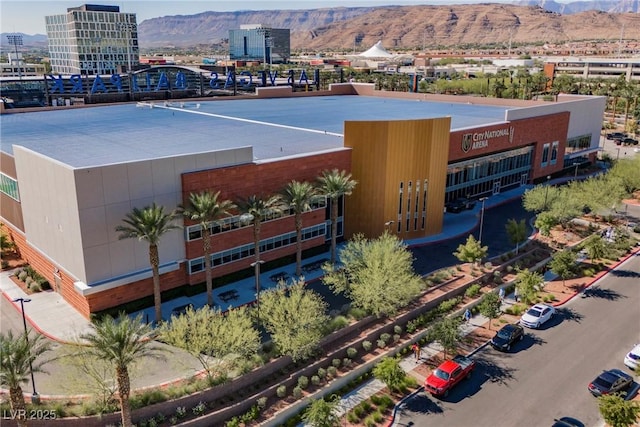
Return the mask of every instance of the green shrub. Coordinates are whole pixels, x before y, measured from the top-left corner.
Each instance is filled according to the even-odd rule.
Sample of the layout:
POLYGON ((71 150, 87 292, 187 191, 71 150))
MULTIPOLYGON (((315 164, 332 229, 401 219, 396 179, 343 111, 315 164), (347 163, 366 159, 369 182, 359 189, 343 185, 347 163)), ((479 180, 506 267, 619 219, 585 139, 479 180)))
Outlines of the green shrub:
POLYGON ((348 358, 344 358, 342 361, 342 365, 346 368, 350 367, 352 363, 352 360, 348 358))
POLYGON ((366 400, 364 400, 358 405, 361 406, 364 412, 365 413, 367 414, 371 412, 372 408, 372 407, 371 403, 366 400))
POLYGON ((417 330, 418 324, 417 320, 410 320, 407 324, 406 329, 408 333, 412 334, 417 330))
POLYGON ((378 340, 377 341, 377 347, 383 349, 381 348, 385 348, 387 344, 384 340, 380 339, 378 340))
POLYGON ((400 341, 401 337, 399 334, 394 334, 392 338, 393 342, 396 343, 400 341))
POLYGON ((320 384, 321 380, 319 376, 317 375, 313 375, 311 378, 311 383, 316 386, 320 384))
POLYGON ((200 401, 197 405, 192 408, 192 412, 195 416, 199 416, 203 415, 206 409, 206 405, 204 402, 200 401))
POLYGON ((354 409, 353 411, 348 412, 347 417, 347 421, 352 424, 355 424, 359 422, 360 418, 356 413, 354 409))
POLYGON ((317 375, 320 379, 322 379, 326 378, 327 373, 326 369, 322 368, 318 368, 317 375))
POLYGON ((302 388, 298 386, 297 386, 293 388, 292 395, 295 399, 300 399, 302 396, 303 395, 302 388))
POLYGON ((34 292, 41 292, 42 290, 41 286, 36 281, 32 281, 29 285, 29 289, 34 292))
POLYGON ((277 387, 276 392, 277 396, 280 398, 284 398, 286 395, 286 387, 285 385, 281 385, 277 387))
POLYGON ((365 419, 364 422, 365 427, 375 427, 377 424, 374 419, 370 416, 365 419))
POLYGON ((327 373, 329 377, 335 378, 337 375, 337 368, 334 366, 329 366, 327 369, 327 373))
POLYGON ((453 298, 442 302, 438 307, 438 311, 441 313, 447 313, 453 309, 459 302, 458 298, 453 298))
POLYGON ((178 419, 182 419, 183 418, 186 416, 186 408, 183 406, 178 406, 176 409, 176 416, 178 419))
POLYGON ((351 358, 349 359, 354 359, 357 355, 358 352, 356 348, 352 347, 349 347, 347 350, 347 357, 351 358))
POLYGON ((262 397, 258 398, 256 403, 258 408, 258 409, 262 410, 265 408, 266 408, 267 401, 267 397, 262 397))
POLYGON ((18 278, 19 280, 24 282, 27 277, 29 277, 27 272, 23 270, 18 274, 18 278))
POLYGON ((336 367, 334 368, 339 368, 341 365, 341 360, 338 358, 334 358, 332 361, 332 366, 336 367))
POLYGON ((466 289, 465 294, 466 297, 473 298, 477 296, 480 292, 481 286, 478 284, 473 284, 466 289))
POLYGON ((391 335, 388 333, 382 333, 380 336, 380 340, 384 341, 387 345, 391 340, 391 335))
POLYGON ((368 352, 370 351, 372 347, 372 343, 370 341, 366 340, 362 342, 362 346, 365 351, 368 352))
POLYGON ((399 325, 395 325, 394 328, 394 333, 400 335, 403 333, 403 330, 401 326, 399 325))
POLYGON ((299 377, 297 382, 299 387, 302 389, 306 389, 307 388, 309 384, 309 378, 303 375, 299 377))
POLYGON ((356 405, 353 409, 352 413, 355 415, 356 420, 360 420, 366 413, 364 409, 361 405, 356 405))
POLYGON ((349 309, 348 314, 348 315, 357 320, 361 320, 367 316, 367 312, 363 308, 353 307, 349 309))
POLYGON ((232 419, 226 422, 225 427, 240 427, 241 423, 241 420, 237 417, 233 417, 232 419))
POLYGON ((371 416, 376 423, 381 423, 384 419, 384 417, 381 412, 377 411, 374 411, 371 416))
POLYGON ((345 327, 349 325, 349 321, 345 316, 339 315, 332 319, 330 323, 328 328, 330 332, 336 331, 345 327))

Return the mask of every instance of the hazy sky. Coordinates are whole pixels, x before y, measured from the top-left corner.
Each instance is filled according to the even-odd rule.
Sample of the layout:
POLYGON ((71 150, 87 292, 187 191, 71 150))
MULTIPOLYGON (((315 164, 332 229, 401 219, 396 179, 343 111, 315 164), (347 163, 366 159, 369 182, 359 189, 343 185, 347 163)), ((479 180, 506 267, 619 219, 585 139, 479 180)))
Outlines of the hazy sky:
MULTIPOLYGON (((46 34, 44 19, 45 15, 65 14, 68 7, 75 7, 85 4, 118 5, 122 12, 136 13, 138 23, 151 18, 172 15, 189 15, 207 11, 266 10, 276 9, 287 10, 347 6, 355 7, 360 6, 435 4, 474 3, 480 0, 324 0, 300 0, 296 1, 286 0, 228 0, 224 1, 216 0, 134 0, 120 1, 80 0, 76 1, 16 0, 0 0, 1 32, 19 32, 27 34, 46 34)), ((498 2, 505 0, 492 0, 498 2)))

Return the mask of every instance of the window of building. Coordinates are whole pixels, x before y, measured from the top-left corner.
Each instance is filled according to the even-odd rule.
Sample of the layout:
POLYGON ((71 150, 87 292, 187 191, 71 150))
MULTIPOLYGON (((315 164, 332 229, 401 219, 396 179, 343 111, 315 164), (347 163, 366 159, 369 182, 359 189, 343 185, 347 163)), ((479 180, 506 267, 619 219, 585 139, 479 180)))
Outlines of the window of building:
POLYGON ((551 165, 555 165, 557 161, 558 151, 559 142, 557 141, 556 141, 552 143, 552 147, 550 163, 551 165))
POLYGON ((548 143, 543 145, 543 149, 541 165, 542 167, 546 167, 548 165, 549 155, 550 144, 548 143))
POLYGON ((21 201, 19 196, 17 180, 14 179, 3 173, 0 173, 0 192, 8 196, 17 201, 21 201))

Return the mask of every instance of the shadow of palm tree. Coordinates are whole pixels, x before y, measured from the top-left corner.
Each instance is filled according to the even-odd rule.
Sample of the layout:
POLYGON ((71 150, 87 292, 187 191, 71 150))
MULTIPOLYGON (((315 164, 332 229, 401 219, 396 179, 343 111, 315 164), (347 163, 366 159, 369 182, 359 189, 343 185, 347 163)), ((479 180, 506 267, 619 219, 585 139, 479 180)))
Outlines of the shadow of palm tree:
POLYGON ((579 324, 584 317, 581 313, 576 311, 571 308, 566 307, 556 308, 556 316, 561 319, 569 321, 573 321, 579 324))
POLYGON ((476 362, 482 367, 482 372, 488 381, 492 383, 497 383, 502 385, 506 385, 514 379, 514 372, 518 370, 505 366, 501 366, 494 362, 487 359, 481 359, 476 362))
POLYGON ((633 271, 629 270, 625 270, 618 269, 610 271, 610 274, 615 275, 613 276, 619 277, 640 278, 640 272, 633 271))
POLYGON ((593 286, 587 289, 587 294, 589 298, 598 298, 613 301, 617 300, 621 298, 625 298, 627 297, 613 290, 593 286))

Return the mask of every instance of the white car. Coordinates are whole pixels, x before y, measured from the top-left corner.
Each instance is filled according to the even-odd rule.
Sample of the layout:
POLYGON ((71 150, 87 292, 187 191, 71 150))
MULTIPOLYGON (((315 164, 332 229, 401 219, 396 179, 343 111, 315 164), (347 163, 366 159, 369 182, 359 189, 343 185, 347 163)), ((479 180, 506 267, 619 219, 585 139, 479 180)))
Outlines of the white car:
POLYGON ((555 313, 555 308, 552 306, 544 304, 536 304, 529 309, 525 314, 523 314, 520 320, 520 324, 526 327, 531 328, 538 328, 547 321, 552 318, 555 313))
POLYGON ((628 367, 634 370, 636 370, 640 364, 640 344, 636 344, 634 348, 625 356, 624 360, 624 364, 628 367))

